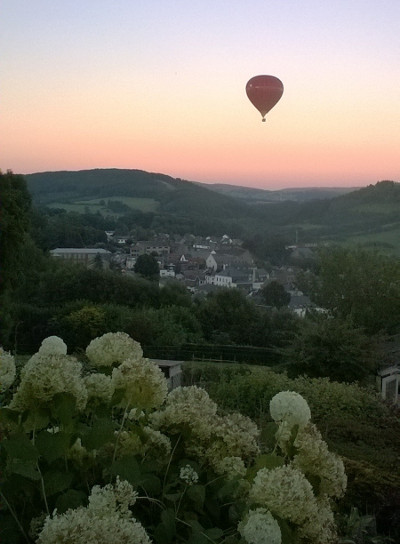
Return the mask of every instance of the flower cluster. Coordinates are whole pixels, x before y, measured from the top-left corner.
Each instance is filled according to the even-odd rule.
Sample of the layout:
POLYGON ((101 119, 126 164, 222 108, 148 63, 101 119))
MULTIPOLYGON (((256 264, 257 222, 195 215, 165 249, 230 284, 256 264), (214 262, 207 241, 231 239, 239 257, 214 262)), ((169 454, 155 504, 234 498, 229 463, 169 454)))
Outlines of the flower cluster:
POLYGON ((128 334, 121 332, 115 333, 107 333, 102 336, 91 341, 86 350, 86 355, 94 367, 109 367, 120 364, 128 358, 136 360, 143 358, 143 352, 139 343, 133 340, 128 334))
POLYGON ((308 475, 318 476, 320 480, 320 493, 335 497, 342 497, 345 493, 347 482, 343 461, 339 456, 329 451, 327 445, 323 440, 320 433, 314 425, 310 424, 304 428, 299 430, 294 443, 297 453, 294 457, 293 464, 308 475))
POLYGON ((104 374, 100 373, 94 373, 84 377, 84 382, 87 390, 88 396, 88 402, 97 403, 104 403, 108 404, 111 400, 112 396, 114 392, 114 385, 110 377, 104 374))
MULTIPOLYGON (((206 529, 212 535, 229 533, 238 541, 250 544, 281 544, 285 531, 292 531, 298 544, 332 544, 337 538, 331 502, 343 495, 346 487, 346 477, 342 460, 330 451, 315 426, 310 423, 310 410, 304 398, 290 390, 279 393, 270 402, 271 417, 278 424, 277 443, 273 455, 260 455, 259 429, 252 420, 238 413, 219 413, 217 405, 204 389, 195 386, 175 388, 168 393, 167 382, 158 365, 144 357, 139 344, 123 333, 110 333, 92 341, 85 352, 91 363, 90 374, 82 375, 82 363, 67 354, 67 347, 59 337, 47 338, 21 371, 21 380, 8 408, 25 413, 20 418, 28 435, 21 437, 20 428, 4 448, 5 472, 16 469, 23 476, 32 477, 32 490, 37 481, 37 502, 43 502, 51 516, 41 518, 42 504, 30 517, 37 544, 151 544, 143 524, 151 529, 151 536, 160 543, 166 530, 169 542, 195 541, 200 524, 181 523, 182 519, 194 520, 200 510, 207 517, 205 503, 215 505, 215 512, 221 512, 221 527, 206 529), (47 503, 42 489, 51 490, 47 503), (77 488, 66 489, 71 481, 77 488), (71 414, 73 399, 77 410, 71 414), (25 457, 28 467, 20 467, 25 457), (233 517, 226 509, 233 506, 233 517), (149 502, 143 506, 138 497, 149 502), (25 424, 31 415, 33 424, 25 424)), ((16 372, 12 356, 0 350, 1 386, 11 384, 16 372)), ((205 523, 215 524, 214 518, 205 523)))
POLYGON ((16 369, 14 357, 10 353, 5 351, 0 347, 0 392, 3 392, 10 388, 13 383, 15 379, 16 373, 16 369))
POLYGON ((198 476, 197 472, 189 465, 185 465, 184 467, 181 467, 179 475, 180 479, 184 481, 187 485, 192 485, 198 482, 199 477, 198 476))
POLYGON ((44 354, 36 353, 27 363, 21 373, 21 382, 10 404, 10 409, 23 411, 28 410, 35 410, 41 404, 49 403, 58 393, 67 393, 71 395, 75 398, 77 410, 84 410, 87 400, 87 390, 83 379, 81 375, 82 365, 74 357, 57 353, 55 354, 44 354))
POLYGON ((252 503, 265 507, 274 514, 282 518, 287 519, 299 525, 308 518, 312 517, 316 509, 316 501, 311 484, 300 470, 289 465, 285 465, 270 470, 265 468, 258 471, 249 494, 252 503))
POLYGON ((63 340, 56 336, 50 336, 43 340, 38 352, 41 355, 67 355, 67 347, 63 340))
POLYGON ((249 512, 243 521, 239 523, 238 530, 248 544, 281 544, 281 531, 278 522, 273 517, 269 511, 263 508, 258 508, 249 512))
POLYGON ((128 482, 117 479, 116 484, 103 487, 94 486, 89 497, 89 504, 86 508, 82 507, 67 510, 64 514, 58 515, 56 511, 45 519, 43 528, 38 537, 37 544, 108 544, 112 542, 131 544, 150 544, 151 542, 143 526, 133 518, 129 508, 136 501, 136 495, 132 487, 128 482))
POLYGON ((270 402, 270 412, 271 416, 275 422, 280 423, 284 422, 291 428, 298 424, 299 427, 303 427, 311 420, 311 411, 305 399, 298 393, 291 391, 282 391, 273 397, 270 402))
POLYGON ((120 403, 124 408, 129 407, 136 407, 142 409, 151 409, 160 407, 164 401, 168 391, 168 386, 164 374, 157 364, 145 358, 136 358, 132 357, 127 359, 118 367, 113 369, 112 376, 112 382, 114 389, 123 391, 123 396, 120 403))

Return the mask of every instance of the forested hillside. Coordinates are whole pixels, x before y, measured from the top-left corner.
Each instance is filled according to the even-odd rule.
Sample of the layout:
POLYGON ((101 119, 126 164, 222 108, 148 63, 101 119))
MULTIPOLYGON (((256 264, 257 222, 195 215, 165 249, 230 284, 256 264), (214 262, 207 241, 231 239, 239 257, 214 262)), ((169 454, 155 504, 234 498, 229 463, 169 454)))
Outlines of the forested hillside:
POLYGON ((367 187, 329 198, 319 189, 304 189, 296 191, 263 191, 255 189, 240 188, 219 192, 204 184, 176 179, 166 175, 138 170, 97 169, 72 172, 67 171, 38 173, 24 176, 35 208, 47 207, 57 211, 76 212, 71 219, 72 224, 83 222, 76 215, 86 216, 85 223, 92 224, 96 215, 98 224, 103 223, 104 227, 127 235, 132 228, 139 226, 154 232, 187 233, 206 236, 227 234, 246 240, 246 244, 260 258, 266 258, 266 252, 292 244, 323 243, 336 243, 359 247, 372 247, 400 256, 400 216, 399 212, 400 184, 393 181, 383 181, 367 187), (267 196, 267 201, 262 201, 262 192, 267 196))

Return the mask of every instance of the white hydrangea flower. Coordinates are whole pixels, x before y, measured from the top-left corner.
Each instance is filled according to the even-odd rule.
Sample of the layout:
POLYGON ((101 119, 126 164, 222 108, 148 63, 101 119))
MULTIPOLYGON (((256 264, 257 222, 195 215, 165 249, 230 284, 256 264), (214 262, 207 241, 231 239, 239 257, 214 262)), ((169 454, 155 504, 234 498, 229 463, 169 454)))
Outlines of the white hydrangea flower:
POLYGON ((315 515, 317 503, 310 483, 301 471, 286 464, 286 466, 278 467, 271 470, 264 469, 259 470, 254 479, 254 481, 249 493, 249 497, 252 502, 268 509, 275 515, 293 522, 300 525, 305 520, 315 515))
POLYGON ((177 387, 170 392, 167 397, 164 409, 151 414, 151 420, 154 428, 159 429, 167 429, 173 433, 177 433, 181 431, 181 427, 185 426, 189 427, 195 436, 202 441, 206 440, 210 437, 212 430, 212 422, 216 415, 217 409, 216 403, 211 400, 207 392, 203 389, 196 386, 190 386, 188 387, 177 387))
POLYGON ((246 467, 244 461, 240 457, 232 456, 228 456, 221 459, 212 455, 212 449, 208 449, 205 454, 210 464, 217 474, 226 476, 229 479, 233 478, 242 477, 246 474, 246 467))
POLYGON ((89 497, 89 504, 88 508, 100 516, 106 516, 111 511, 118 513, 119 517, 126 518, 132 517, 129 507, 135 504, 138 494, 134 491, 132 486, 129 482, 122 480, 117 476, 115 484, 109 484, 103 487, 96 485, 92 488, 91 494, 89 497))
POLYGON ((56 336, 51 336, 44 339, 38 351, 39 355, 67 355, 67 347, 63 340, 56 336))
POLYGON ((172 447, 170 438, 159 431, 152 428, 146 425, 143 429, 145 440, 144 448, 144 452, 147 458, 151 457, 157 459, 157 461, 163 461, 169 458, 172 447))
POLYGON ((109 367, 120 364, 127 359, 140 360, 143 356, 143 352, 139 343, 134 340, 127 334, 123 332, 107 333, 100 337, 96 338, 90 342, 86 349, 86 354, 92 365, 98 367, 109 367))
POLYGON ((16 373, 15 359, 10 353, 5 351, 0 346, 0 392, 3 392, 9 389, 13 383, 15 379, 16 373))
POLYGON ((291 428, 296 425, 303 428, 310 421, 311 417, 310 409, 306 400, 298 393, 291 391, 282 391, 273 397, 270 402, 270 409, 271 417, 278 423, 284 422, 291 428))
POLYGON ((302 541, 317 544, 336 544, 338 540, 337 530, 334 519, 334 515, 330 505, 329 500, 326 496, 317 499, 317 509, 315 514, 312 518, 308 518, 298 529, 298 535, 302 541))
POLYGON ((43 528, 38 537, 37 544, 151 544, 151 541, 142 525, 133 518, 129 508, 135 501, 137 496, 132 487, 128 482, 118 480, 114 486, 110 485, 104 487, 94 486, 89 500, 89 504, 87 508, 82 507, 71 509, 59 516, 55 510, 52 516, 47 516, 43 528))
POLYGON ((329 451, 326 443, 322 438, 321 434, 318 430, 315 425, 308 424, 305 428, 300 429, 294 442, 294 446, 299 450, 293 459, 293 465, 297 467, 305 473, 315 475, 320 478, 320 493, 339 498, 344 495, 347 485, 347 477, 342 459, 334 453, 329 451))
POLYGON ((145 415, 143 411, 138 409, 139 408, 132 408, 129 412, 127 418, 131 421, 138 421, 142 418, 146 416, 145 415))
POLYGON ((88 401, 92 400, 106 403, 110 402, 114 392, 114 386, 112 382, 111 377, 101 373, 96 373, 85 376, 84 381, 88 394, 88 401))
POLYGON ((142 442, 138 435, 134 432, 124 430, 120 431, 115 431, 115 435, 117 442, 115 450, 115 454, 117 459, 128 455, 135 455, 144 453, 144 447, 142 442))
POLYGON ((87 392, 82 376, 81 378, 82 365, 72 356, 58 354, 48 355, 42 355, 38 353, 33 356, 24 367, 20 384, 10 404, 10 408, 16 410, 22 410, 36 409, 40 404, 50 402, 57 393, 68 393, 75 397, 78 410, 84 410, 87 400, 87 392))
POLYGON ((260 433, 256 424, 249 418, 239 413, 234 413, 224 416, 214 416, 212 423, 212 444, 210 448, 213 452, 213 456, 221 458, 226 457, 239 457, 247 460, 251 460, 260 453, 257 441, 260 433))
POLYGON ((115 389, 123 390, 124 394, 123 398, 120 403, 122 407, 133 406, 142 409, 158 408, 163 404, 168 392, 168 386, 167 381, 162 371, 157 364, 145 358, 128 358, 118 367, 113 369, 112 374, 112 381, 115 389))
POLYGON ((254 510, 250 510, 245 519, 239 523, 238 528, 239 532, 248 544, 281 544, 282 539, 281 532, 278 522, 273 517, 269 511, 263 508, 258 508, 254 510))
POLYGON ((179 475, 180 479, 181 479, 189 486, 197 483, 199 479, 199 477, 196 471, 190 465, 186 465, 183 467, 181 467, 179 475))

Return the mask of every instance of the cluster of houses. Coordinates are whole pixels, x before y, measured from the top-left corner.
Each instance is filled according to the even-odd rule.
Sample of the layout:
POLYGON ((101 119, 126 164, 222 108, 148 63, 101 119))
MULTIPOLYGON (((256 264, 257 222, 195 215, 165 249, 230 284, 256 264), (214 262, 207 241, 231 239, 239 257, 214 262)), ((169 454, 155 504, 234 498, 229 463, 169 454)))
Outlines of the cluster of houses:
POLYGON ((133 274, 137 258, 143 254, 153 255, 159 264, 161 285, 172 278, 182 283, 193 293, 206 293, 220 287, 242 289, 250 296, 256 296, 261 287, 267 283, 274 280, 282 284, 291 295, 290 308, 297 313, 302 314, 311 306, 311 301, 295 288, 295 269, 291 267, 271 267, 267 270, 257 265, 251 253, 242 247, 242 241, 225 235, 221 237, 202 237, 191 235, 173 237, 165 234, 143 241, 134 241, 126 236, 116 236, 112 231, 105 232, 109 241, 117 249, 113 252, 99 248, 56 248, 50 252, 53 257, 68 259, 91 268, 99 263, 105 268, 112 264, 119 267, 124 274, 133 274))

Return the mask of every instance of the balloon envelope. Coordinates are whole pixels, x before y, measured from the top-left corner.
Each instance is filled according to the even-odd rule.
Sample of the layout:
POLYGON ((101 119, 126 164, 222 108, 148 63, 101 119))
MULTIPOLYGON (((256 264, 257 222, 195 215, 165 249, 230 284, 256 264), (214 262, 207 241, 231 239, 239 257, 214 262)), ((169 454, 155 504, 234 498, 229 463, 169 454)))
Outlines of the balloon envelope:
POLYGON ((260 112, 262 116, 262 120, 265 121, 265 116, 276 104, 280 99, 283 93, 283 84, 277 77, 269 75, 261 75, 251 78, 246 85, 246 92, 248 97, 251 102, 260 112))

